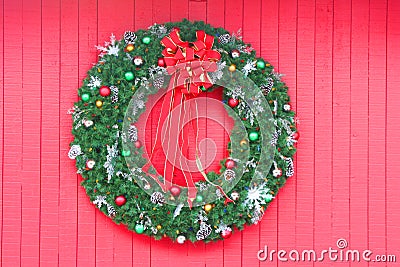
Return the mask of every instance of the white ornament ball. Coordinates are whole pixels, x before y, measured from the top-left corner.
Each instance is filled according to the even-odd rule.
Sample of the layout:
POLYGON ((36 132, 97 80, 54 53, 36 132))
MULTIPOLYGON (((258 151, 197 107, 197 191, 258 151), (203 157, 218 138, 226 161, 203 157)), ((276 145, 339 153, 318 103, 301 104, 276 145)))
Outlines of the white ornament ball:
POLYGON ((178 242, 176 243, 183 244, 184 244, 185 240, 186 242, 186 237, 182 235, 181 235, 179 236, 178 236, 176 240, 178 242))
POLYGON ((241 55, 240 54, 239 50, 235 49, 233 50, 232 50, 231 54, 232 58, 237 58, 241 55))
POLYGON ((95 165, 95 161, 93 160, 87 160, 86 164, 86 168, 89 169, 93 169, 94 165, 95 165))
POLYGON ((141 66, 144 62, 141 56, 135 56, 133 60, 134 65, 139 66, 141 66))
POLYGON ((231 193, 231 196, 232 200, 237 201, 239 199, 240 195, 237 191, 235 191, 231 193))
POLYGON ((85 127, 89 127, 93 125, 93 121, 89 120, 86 120, 83 122, 85 127))
POLYGON ((278 177, 282 176, 282 169, 278 168, 273 170, 273 175, 274 177, 278 177))
POLYGON ((147 182, 144 186, 145 191, 146 190, 149 190, 151 187, 152 186, 148 183, 147 182))
POLYGON ((285 104, 283 107, 284 111, 290 111, 291 109, 291 108, 290 104, 285 104))

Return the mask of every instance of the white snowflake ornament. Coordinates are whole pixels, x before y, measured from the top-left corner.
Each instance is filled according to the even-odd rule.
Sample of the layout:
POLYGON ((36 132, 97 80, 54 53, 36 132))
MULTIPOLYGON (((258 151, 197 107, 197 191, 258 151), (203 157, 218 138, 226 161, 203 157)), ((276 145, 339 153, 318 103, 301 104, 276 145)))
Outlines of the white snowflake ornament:
POLYGON ((96 46, 96 47, 100 52, 99 56, 102 57, 105 55, 111 55, 118 56, 119 50, 118 44, 116 44, 116 39, 114 35, 112 34, 110 37, 110 42, 105 41, 104 46, 99 46, 101 45, 96 46))
POLYGON ((254 209, 259 210, 262 208, 262 205, 267 203, 270 198, 269 193, 269 188, 266 187, 266 184, 262 184, 257 186, 253 186, 248 189, 248 194, 244 202, 242 204, 250 209, 256 208, 254 209))
POLYGON ((246 76, 247 76, 253 71, 257 70, 255 66, 257 61, 248 60, 246 63, 246 64, 242 69, 243 74, 246 76))
POLYGON ((88 84, 88 85, 91 89, 95 89, 100 87, 102 82, 102 81, 99 77, 95 76, 90 76, 90 80, 88 84))

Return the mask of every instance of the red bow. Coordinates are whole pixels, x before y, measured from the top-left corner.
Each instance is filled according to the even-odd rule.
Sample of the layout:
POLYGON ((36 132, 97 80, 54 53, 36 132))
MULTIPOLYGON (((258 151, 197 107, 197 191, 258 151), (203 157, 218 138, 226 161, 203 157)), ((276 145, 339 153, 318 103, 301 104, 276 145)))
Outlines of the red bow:
POLYGON ((221 57, 220 53, 212 48, 214 40, 213 36, 207 34, 203 31, 196 31, 197 41, 193 42, 185 42, 180 39, 179 30, 175 29, 167 36, 162 39, 161 43, 165 48, 162 53, 169 74, 173 74, 171 82, 171 87, 181 89, 182 93, 187 94, 197 95, 201 92, 201 88, 207 89, 213 85, 207 73, 215 71, 217 67, 216 63, 221 57))

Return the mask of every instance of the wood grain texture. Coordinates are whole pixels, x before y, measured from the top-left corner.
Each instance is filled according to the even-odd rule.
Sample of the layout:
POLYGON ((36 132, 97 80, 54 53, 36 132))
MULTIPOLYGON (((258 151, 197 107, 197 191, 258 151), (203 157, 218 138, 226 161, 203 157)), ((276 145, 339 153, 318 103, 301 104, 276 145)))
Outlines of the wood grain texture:
MULTIPOLYGON (((150 0, 117 1, 107 0, 0 0, 0 122, 1 197, 0 246, 1 266, 279 266, 332 266, 327 258, 322 262, 282 262, 277 260, 261 262, 257 259, 257 251, 267 245, 269 250, 314 249, 318 251, 336 246, 338 238, 346 238, 350 249, 373 250, 372 258, 379 254, 396 254, 399 262, 400 252, 399 222, 400 218, 399 170, 398 158, 400 146, 398 142, 400 69, 400 2, 396 0, 150 0), (146 28, 155 22, 178 21, 184 18, 206 21, 216 27, 224 27, 232 32, 242 28, 244 41, 253 45, 261 56, 286 75, 283 79, 289 87, 292 108, 297 112, 301 137, 295 159, 296 175, 289 180, 266 212, 261 223, 234 234, 230 239, 215 243, 177 245, 166 239, 159 241, 130 232, 123 226, 116 225, 92 205, 80 183, 74 164, 67 156, 71 136, 71 117, 66 113, 78 98, 76 92, 88 70, 97 59, 95 46, 107 40, 112 32, 120 39, 124 31, 146 28)), ((333 264, 339 266, 378 266, 375 262, 357 264, 342 261, 333 264)), ((201 135, 212 135, 214 126, 210 125, 202 130, 201 135)), ((217 142, 222 145, 228 141, 228 137, 221 135, 217 142)), ((379 263, 379 266, 400 266, 398 263, 379 263)), ((148 126, 152 132, 156 124, 155 118, 148 126)))

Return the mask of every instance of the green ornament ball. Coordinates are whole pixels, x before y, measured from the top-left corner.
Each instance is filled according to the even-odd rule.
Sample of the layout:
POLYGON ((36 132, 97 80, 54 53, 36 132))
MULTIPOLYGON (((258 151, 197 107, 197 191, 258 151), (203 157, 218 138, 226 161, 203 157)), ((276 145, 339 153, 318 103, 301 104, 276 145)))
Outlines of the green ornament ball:
POLYGON ((258 132, 255 132, 253 131, 249 133, 249 138, 251 141, 255 141, 258 140, 259 136, 258 132))
POLYGON ((262 60, 258 60, 256 64, 257 64, 257 68, 262 69, 266 68, 265 67, 265 62, 262 60))
POLYGON ((202 202, 203 200, 203 196, 199 195, 196 196, 196 201, 198 202, 202 202))
POLYGON ((89 101, 90 97, 89 94, 85 93, 83 95, 82 93, 81 99, 82 97, 82 101, 86 102, 89 101))
POLYGON ((144 232, 144 226, 142 224, 139 224, 135 225, 135 231, 136 233, 141 234, 144 232))
POLYGON ((132 81, 134 79, 134 75, 133 72, 129 71, 125 73, 125 79, 128 81, 132 81))
POLYGON ((123 150, 121 154, 123 155, 121 156, 130 156, 131 152, 128 150, 123 150))
POLYGON ((142 42, 145 44, 149 44, 151 42, 151 38, 147 36, 145 37, 143 37, 142 42))
POLYGON ((268 203, 272 201, 274 197, 270 194, 267 194, 266 197, 265 201, 268 203))
POLYGON ((200 90, 204 92, 204 91, 208 90, 203 86, 200 86, 200 90))

